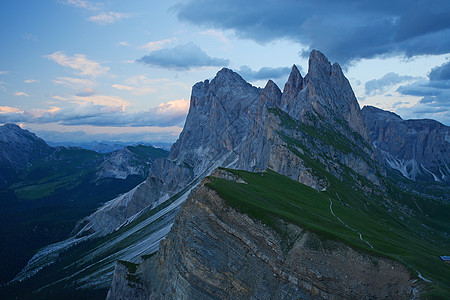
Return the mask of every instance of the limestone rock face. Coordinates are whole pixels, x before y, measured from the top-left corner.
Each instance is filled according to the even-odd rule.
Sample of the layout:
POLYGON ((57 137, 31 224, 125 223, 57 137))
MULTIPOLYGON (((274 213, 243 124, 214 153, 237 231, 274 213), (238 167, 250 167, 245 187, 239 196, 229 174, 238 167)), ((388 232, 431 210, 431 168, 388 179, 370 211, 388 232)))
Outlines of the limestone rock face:
MULTIPOLYGON (((88 218, 91 224, 103 218, 105 213, 115 218, 114 224, 119 225, 136 213, 148 206, 156 205, 178 193, 188 184, 199 181, 217 167, 224 166, 252 171, 269 168, 319 190, 327 186, 326 180, 317 177, 298 155, 297 151, 305 151, 291 145, 286 139, 295 139, 310 134, 300 127, 291 128, 284 120, 289 119, 294 123, 306 124, 320 133, 307 141, 308 151, 317 157, 329 157, 330 150, 335 155, 329 159, 323 158, 323 164, 337 175, 339 164, 343 164, 355 170, 362 175, 377 183, 374 167, 370 166, 361 157, 334 148, 322 137, 320 132, 338 132, 345 137, 366 155, 373 156, 373 151, 370 145, 367 129, 363 121, 359 107, 350 85, 337 64, 332 65, 322 53, 313 50, 310 57, 308 74, 303 78, 295 65, 282 92, 273 81, 269 81, 263 90, 255 87, 248 83, 238 74, 227 68, 220 70, 213 80, 200 82, 193 86, 189 111, 184 128, 178 140, 172 147, 168 158, 155 161, 150 170, 149 178, 130 195, 116 200, 120 202, 127 198, 127 205, 117 203, 112 206, 105 207, 88 218), (112 211, 118 207, 122 207, 122 211, 112 211), (133 209, 124 208, 130 205, 133 209)), ((97 225, 86 228, 112 228, 97 225)))
POLYGON ((244 142, 244 146, 238 148, 239 158, 234 167, 245 170, 256 171, 269 168, 279 173, 319 190, 327 187, 327 181, 315 175, 305 161, 309 158, 320 161, 326 170, 339 178, 343 165, 352 169, 378 185, 380 180, 375 174, 379 171, 373 159, 375 158, 367 128, 363 121, 359 106, 348 81, 344 76, 338 64, 331 65, 323 54, 313 50, 310 58, 308 74, 303 78, 297 68, 293 66, 290 76, 282 94, 273 82, 269 81, 260 96, 257 107, 252 115, 252 128, 244 142))
POLYGON ((450 182, 450 127, 444 125, 434 120, 404 120, 399 116, 393 113, 369 106, 365 106, 362 110, 365 121, 369 128, 371 137, 375 146, 390 167, 399 171, 406 177, 413 180, 431 181, 450 182))
POLYGON ((318 117, 323 119, 349 138, 353 138, 351 132, 356 132, 368 141, 369 137, 368 130, 363 121, 358 102, 348 81, 343 74, 339 64, 335 63, 332 65, 324 55, 319 51, 313 50, 310 55, 308 72, 300 85, 301 76, 297 68, 293 68, 284 92, 281 109, 286 108, 285 111, 295 119, 311 124, 311 117, 318 117))
MULTIPOLYGON (((116 268, 116 273, 107 299, 141 299, 141 295, 146 295, 147 299, 359 299, 404 299, 413 297, 414 283, 405 267, 395 262, 358 253, 346 245, 334 241, 332 246, 323 247, 318 236, 296 225, 279 220, 287 231, 287 236, 282 237, 271 228, 240 213, 230 207, 212 190, 202 185, 183 205, 168 236, 161 243, 158 253, 142 263, 133 274, 133 281, 125 279, 131 275, 120 268, 116 268), (128 287, 138 283, 139 294, 135 295, 128 287), (286 246, 286 237, 292 246, 286 246)), ((233 179, 222 170, 212 175, 233 179)))
POLYGON ((136 278, 133 271, 126 268, 128 267, 121 262, 117 261, 114 273, 114 278, 107 296, 107 298, 118 299, 137 299, 142 300, 149 299, 149 295, 146 291, 146 287, 142 285, 142 283, 134 279, 136 278), (121 298, 117 298, 112 295, 120 295, 121 298))
POLYGON ((196 84, 192 89, 191 104, 184 128, 178 140, 172 148, 169 158, 179 163, 183 162, 193 167, 195 173, 201 173, 212 162, 217 160, 238 147, 246 136, 251 124, 252 118, 250 113, 256 105, 260 95, 261 90, 252 86, 236 73, 225 68, 218 72, 216 76, 211 82, 207 80, 196 84))
POLYGON ((294 65, 292 68, 289 78, 284 87, 282 101, 282 108, 286 111, 292 110, 296 103, 292 102, 297 98, 299 92, 303 89, 303 78, 300 73, 297 67, 294 65))

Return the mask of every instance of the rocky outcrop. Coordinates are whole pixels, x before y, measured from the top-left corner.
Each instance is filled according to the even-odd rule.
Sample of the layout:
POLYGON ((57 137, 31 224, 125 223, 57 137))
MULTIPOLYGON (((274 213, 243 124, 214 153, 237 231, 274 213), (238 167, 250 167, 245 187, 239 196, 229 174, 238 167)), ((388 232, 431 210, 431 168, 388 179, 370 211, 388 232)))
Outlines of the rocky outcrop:
MULTIPOLYGON (((317 235, 296 225, 277 220, 287 232, 282 236, 271 228, 240 213, 230 207, 211 189, 202 185, 185 203, 176 218, 174 225, 165 240, 161 242, 160 248, 156 255, 146 260, 131 272, 127 272, 122 265, 118 265, 107 299, 192 299, 381 299, 385 298, 396 299, 412 298, 416 291, 415 284, 406 268, 395 262, 361 253, 339 242, 327 241, 326 245, 317 235)), ((243 182, 234 175, 222 170, 212 175, 243 182)))
POLYGON ((45 141, 39 138, 33 133, 27 130, 21 129, 18 125, 12 124, 6 124, 0 127, 0 162, 3 167, 7 165, 19 169, 29 166, 32 160, 43 157, 51 153, 51 147, 46 144, 45 141))
POLYGON ((136 273, 136 265, 132 263, 123 261, 118 261, 115 268, 113 281, 111 285, 110 290, 107 297, 109 298, 113 297, 113 299, 138 299, 142 300, 149 299, 149 295, 147 289, 139 279, 136 273))
POLYGON ((259 102, 252 115, 252 128, 239 151, 239 158, 234 167, 245 170, 256 171, 268 168, 305 184, 318 190, 324 189, 328 184, 326 179, 316 175, 306 161, 311 158, 320 161, 323 168, 337 177, 342 178, 343 166, 349 167, 379 186, 380 180, 376 174, 380 172, 379 168, 374 160, 375 156, 368 135, 368 130, 363 121, 359 105, 347 80, 344 76, 338 64, 331 65, 323 54, 314 50, 311 54, 308 74, 303 78, 294 64, 291 73, 282 93, 273 82, 269 81, 260 96, 259 102))
POLYGON ((130 175, 139 175, 145 177, 148 175, 146 171, 146 164, 138 160, 136 156, 130 151, 126 148, 112 152, 110 156, 102 163, 98 172, 97 173, 98 178, 113 178, 124 179, 130 175))
POLYGON ((338 131, 342 133, 355 142, 357 142, 352 132, 356 132, 367 141, 369 140, 368 130, 363 121, 359 105, 354 94, 349 82, 345 77, 338 63, 331 64, 325 56, 319 51, 313 50, 310 55, 308 72, 303 79, 299 73, 298 69, 294 66, 288 81, 285 86, 283 93, 281 108, 295 119, 311 125, 318 125, 313 123, 314 117, 321 118, 331 125, 338 131))
POLYGON ((434 120, 404 120, 399 116, 394 113, 386 111, 370 106, 365 106, 362 110, 363 117, 370 130, 371 138, 381 157, 386 161, 387 165, 401 172, 403 176, 413 180, 426 181, 450 182, 450 127, 444 125, 434 120))
POLYGON ((253 120, 252 114, 260 96, 261 90, 248 84, 241 76, 229 69, 224 68, 218 72, 216 76, 210 83, 208 80, 195 84, 192 90, 191 101, 189 112, 184 128, 178 140, 172 148, 169 158, 179 163, 183 163, 192 167, 195 174, 201 173, 208 169, 211 163, 236 150, 247 136, 253 120))
POLYGON ((163 157, 167 157, 168 152, 163 150, 154 148, 149 146, 143 146, 141 145, 136 147, 129 146, 119 150, 116 150, 107 155, 97 171, 97 176, 99 179, 104 178, 110 178, 125 179, 131 175, 137 175, 146 178, 148 177, 149 169, 152 163, 158 158, 163 157), (141 149, 143 148, 143 153, 136 154, 134 151, 141 149), (150 153, 144 152, 148 149, 153 151, 146 151, 150 153))

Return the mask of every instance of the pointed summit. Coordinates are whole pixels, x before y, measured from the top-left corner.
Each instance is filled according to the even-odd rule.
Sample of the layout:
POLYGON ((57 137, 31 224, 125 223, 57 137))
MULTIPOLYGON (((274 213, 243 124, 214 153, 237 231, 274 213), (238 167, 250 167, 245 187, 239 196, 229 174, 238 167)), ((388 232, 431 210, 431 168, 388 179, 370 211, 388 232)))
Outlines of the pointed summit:
POLYGON ((230 69, 226 68, 222 68, 216 75, 212 81, 210 82, 219 86, 228 85, 232 85, 236 83, 240 84, 241 85, 245 85, 252 86, 247 82, 237 73, 230 69))
POLYGON ((325 55, 319 51, 315 50, 312 50, 310 54, 309 61, 308 77, 316 78, 320 80, 326 80, 330 77, 332 68, 331 64, 325 55))
POLYGON ((283 94, 286 97, 291 98, 291 99, 297 96, 298 92, 303 89, 303 78, 300 73, 296 65, 293 65, 289 78, 284 87, 283 94))
POLYGON ((271 80, 269 80, 264 88, 262 93, 273 95, 276 95, 277 97, 281 97, 281 91, 277 85, 271 80))
POLYGON ((260 97, 260 105, 267 105, 267 107, 278 106, 280 105, 280 102, 282 95, 281 91, 277 85, 271 80, 269 80, 263 90, 260 97))

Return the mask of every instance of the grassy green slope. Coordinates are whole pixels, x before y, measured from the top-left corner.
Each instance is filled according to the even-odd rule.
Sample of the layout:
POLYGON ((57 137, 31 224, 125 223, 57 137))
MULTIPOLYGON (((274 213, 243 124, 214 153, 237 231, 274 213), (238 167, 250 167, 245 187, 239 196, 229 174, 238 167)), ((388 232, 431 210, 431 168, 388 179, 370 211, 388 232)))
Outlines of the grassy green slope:
MULTIPOLYGON (((444 298, 450 294, 450 266, 440 261, 439 256, 446 253, 450 245, 440 234, 439 230, 426 230, 427 238, 422 237, 424 231, 421 217, 415 218, 395 209, 378 196, 367 196, 363 192, 337 180, 331 183, 326 191, 319 192, 302 184, 269 170, 261 173, 252 173, 243 171, 229 170, 244 179, 248 184, 237 183, 212 177, 208 185, 217 191, 227 202, 231 206, 266 224, 283 233, 281 228, 277 228, 275 220, 279 218, 295 223, 317 233, 325 239, 334 239, 342 241, 361 251, 394 259, 401 262, 410 269, 413 276, 418 276, 417 271, 433 282, 429 286, 428 295, 444 298), (330 203, 336 218, 330 210, 330 203), (408 221, 402 221, 401 218, 408 218, 408 221), (363 242, 357 232, 362 234, 363 242), (342 224, 338 218, 347 225, 342 224)), ((410 199, 414 201, 420 201, 424 206, 431 200, 421 199, 410 199)), ((449 205, 442 205, 441 209, 449 213, 449 205)), ((447 229, 449 224, 447 219, 447 229)))

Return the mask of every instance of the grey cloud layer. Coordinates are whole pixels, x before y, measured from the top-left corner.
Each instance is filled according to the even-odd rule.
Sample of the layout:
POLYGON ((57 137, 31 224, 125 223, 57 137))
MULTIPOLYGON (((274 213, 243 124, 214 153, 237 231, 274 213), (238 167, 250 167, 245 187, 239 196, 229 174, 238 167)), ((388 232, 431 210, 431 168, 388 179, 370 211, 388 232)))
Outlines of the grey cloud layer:
POLYGON ((417 79, 417 77, 409 76, 400 76, 399 74, 392 72, 386 74, 382 77, 380 79, 376 79, 368 81, 365 84, 365 94, 368 95, 372 95, 370 96, 382 94, 384 92, 390 87, 405 81, 417 79))
POLYGON ((419 103, 412 107, 409 112, 405 111, 405 113, 415 113, 423 116, 424 117, 434 118, 449 126, 450 122, 450 61, 432 69, 428 75, 428 79, 422 79, 408 85, 399 87, 397 91, 402 94, 405 95, 422 97, 419 102, 419 103))
POLYGON ((433 68, 429 74, 429 76, 430 80, 434 81, 445 80, 450 80, 450 62, 446 62, 448 63, 445 63, 440 66, 433 68))
POLYGON ((187 44, 168 49, 163 49, 154 51, 138 60, 136 61, 153 66, 158 67, 183 71, 189 70, 193 68, 212 66, 219 67, 229 66, 229 60, 220 58, 211 57, 199 47, 191 43, 187 44))
POLYGON ((286 67, 264 67, 260 69, 257 71, 252 70, 250 67, 246 66, 241 66, 239 70, 236 71, 242 76, 242 77, 248 81, 264 80, 271 79, 273 80, 285 77, 287 78, 290 73, 291 69, 292 68, 286 67))
POLYGON ((356 59, 367 58, 388 54, 404 54, 408 57, 423 54, 440 54, 450 52, 450 2, 446 0, 382 0, 378 1, 356 0, 337 1, 331 0, 301 1, 253 0, 244 1, 236 0, 223 1, 219 0, 191 0, 173 7, 180 20, 203 26, 234 30, 239 37, 251 39, 263 43, 283 38, 290 39, 308 47, 307 52, 316 48, 327 54, 331 60, 346 64, 356 59))

